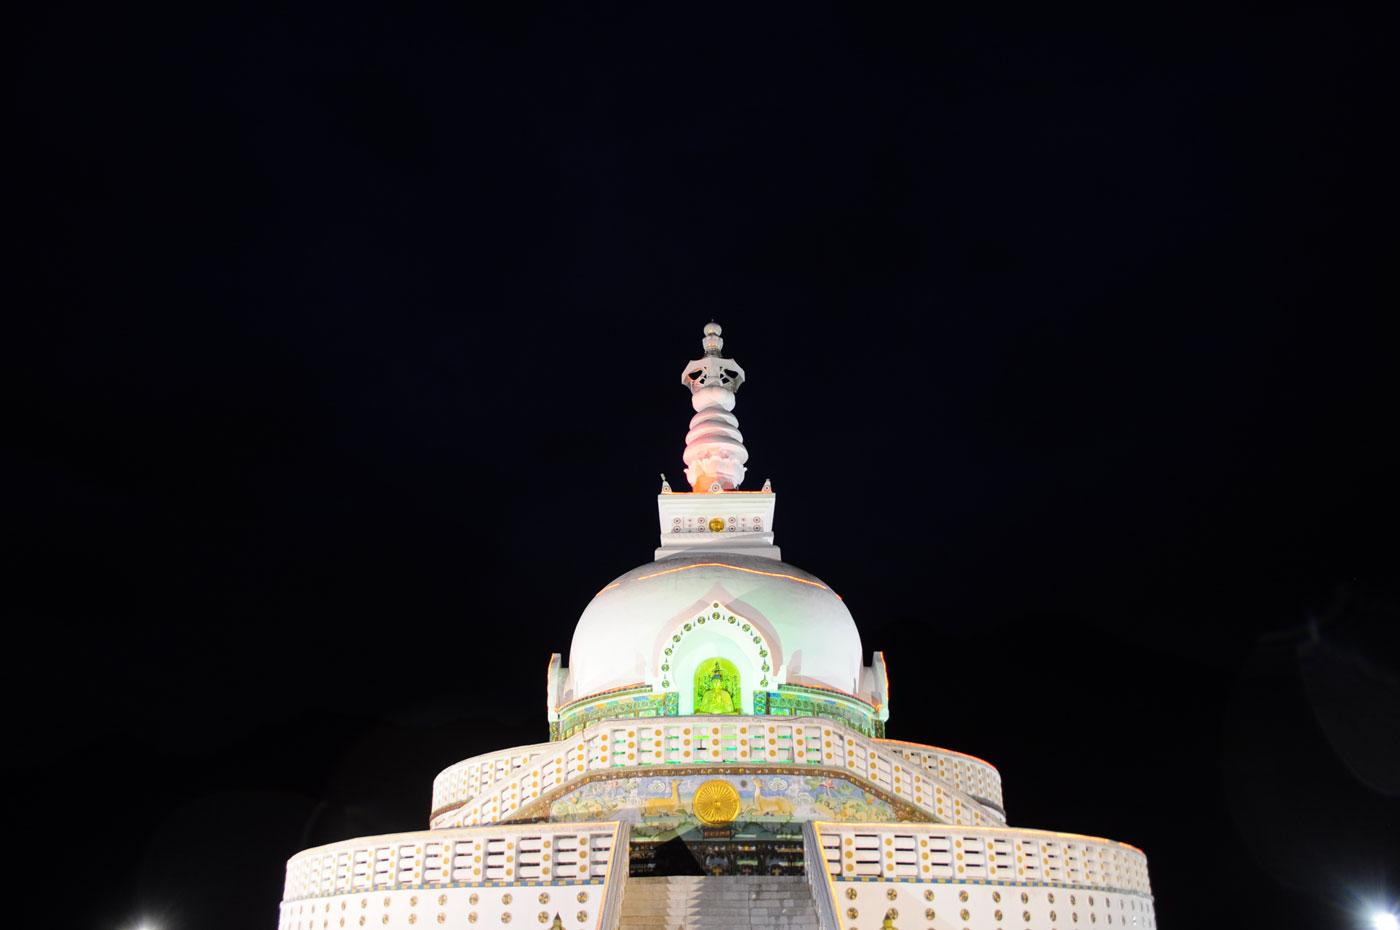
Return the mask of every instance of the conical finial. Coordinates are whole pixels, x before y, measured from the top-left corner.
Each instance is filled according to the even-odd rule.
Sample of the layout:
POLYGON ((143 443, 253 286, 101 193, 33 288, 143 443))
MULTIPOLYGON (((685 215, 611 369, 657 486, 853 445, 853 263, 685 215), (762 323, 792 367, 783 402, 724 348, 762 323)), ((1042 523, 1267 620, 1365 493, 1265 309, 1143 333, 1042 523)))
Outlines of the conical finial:
POLYGON ((682 383, 690 389, 695 416, 691 420, 683 458, 686 464, 686 477, 695 492, 708 492, 717 485, 722 491, 737 488, 743 480, 748 453, 744 446, 737 419, 731 412, 735 405, 735 393, 744 380, 744 372, 736 361, 719 356, 723 346, 722 327, 713 321, 704 327, 703 357, 691 362, 683 372, 682 383))
POLYGON ((661 483, 660 494, 668 494, 672 493, 672 489, 664 473, 661 473, 661 483))
POLYGON ((718 356, 722 350, 724 341, 721 337, 723 327, 712 321, 704 327, 704 337, 701 342, 707 356, 718 356))

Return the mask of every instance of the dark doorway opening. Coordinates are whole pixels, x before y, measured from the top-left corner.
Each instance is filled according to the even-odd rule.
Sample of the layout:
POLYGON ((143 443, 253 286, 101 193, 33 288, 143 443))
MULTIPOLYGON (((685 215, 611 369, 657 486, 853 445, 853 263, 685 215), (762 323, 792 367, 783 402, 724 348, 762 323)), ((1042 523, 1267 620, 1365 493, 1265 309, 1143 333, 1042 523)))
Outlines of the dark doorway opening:
POLYGON ((629 875, 633 877, 695 875, 801 875, 805 873, 802 834, 777 835, 767 830, 752 830, 740 824, 718 828, 693 828, 663 840, 648 841, 633 838, 629 851, 629 875))

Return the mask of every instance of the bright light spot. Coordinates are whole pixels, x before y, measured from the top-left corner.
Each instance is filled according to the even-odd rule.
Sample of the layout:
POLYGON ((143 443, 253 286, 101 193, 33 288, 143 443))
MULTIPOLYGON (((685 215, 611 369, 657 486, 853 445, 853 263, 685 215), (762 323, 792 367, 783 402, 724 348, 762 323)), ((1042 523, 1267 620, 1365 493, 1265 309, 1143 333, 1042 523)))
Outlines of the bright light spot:
POLYGON ((1371 919, 1374 930, 1400 930, 1400 917, 1393 913, 1380 911, 1382 912, 1374 912, 1371 919))

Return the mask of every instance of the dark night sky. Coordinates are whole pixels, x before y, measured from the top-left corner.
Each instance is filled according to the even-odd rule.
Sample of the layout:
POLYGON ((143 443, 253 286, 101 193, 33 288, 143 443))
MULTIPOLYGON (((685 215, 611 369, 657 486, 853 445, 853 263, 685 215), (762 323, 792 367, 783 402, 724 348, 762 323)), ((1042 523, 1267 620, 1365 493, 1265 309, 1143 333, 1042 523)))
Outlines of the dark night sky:
POLYGON ((548 12, 516 3, 491 16, 474 4, 144 8, 59 2, 31 7, 9 23, 10 219, 21 241, 6 303, 8 656, 6 794, 21 823, 9 833, 11 895, 60 894, 64 926, 117 930, 145 914, 164 930, 274 927, 284 859, 305 845, 425 825, 432 775, 461 757, 545 738, 544 670, 593 592, 652 553, 658 471, 679 482, 688 402, 677 378, 712 316, 750 376, 738 400, 754 484, 773 477, 784 556, 832 583, 892 668, 892 735, 973 752, 1001 767, 1012 823, 1112 836, 1147 850, 1163 928, 1348 928, 1366 896, 1400 889, 1398 406, 1391 188, 1395 17, 1362 5, 1155 5, 1013 13, 981 4, 920 18, 793 5, 548 12))

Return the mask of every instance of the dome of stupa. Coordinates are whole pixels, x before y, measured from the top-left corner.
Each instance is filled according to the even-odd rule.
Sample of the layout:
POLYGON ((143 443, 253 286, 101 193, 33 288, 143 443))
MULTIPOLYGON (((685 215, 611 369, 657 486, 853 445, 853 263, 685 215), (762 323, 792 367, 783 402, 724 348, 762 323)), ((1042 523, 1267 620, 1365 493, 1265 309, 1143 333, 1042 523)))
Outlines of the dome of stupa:
POLYGON ((552 655, 548 674, 548 703, 553 734, 564 737, 599 720, 650 716, 752 714, 771 716, 827 715, 869 733, 880 733, 889 711, 884 659, 878 652, 866 666, 857 626, 842 599, 818 577, 783 561, 774 536, 776 496, 768 479, 756 490, 741 490, 749 456, 734 408, 745 374, 738 362, 723 355, 722 327, 713 322, 704 328, 703 355, 684 366, 680 380, 690 393, 693 412, 682 455, 689 491, 675 491, 663 474, 657 501, 659 542, 654 561, 627 572, 602 588, 579 616, 567 662, 552 655))
POLYGON ((860 638, 853 617, 839 596, 814 575, 770 557, 729 552, 703 551, 660 559, 627 572, 602 589, 583 611, 574 633, 569 659, 572 699, 651 682, 691 694, 689 684, 708 661, 719 658, 735 664, 746 693, 756 688, 776 689, 779 682, 854 693, 858 690, 863 657, 860 638))

